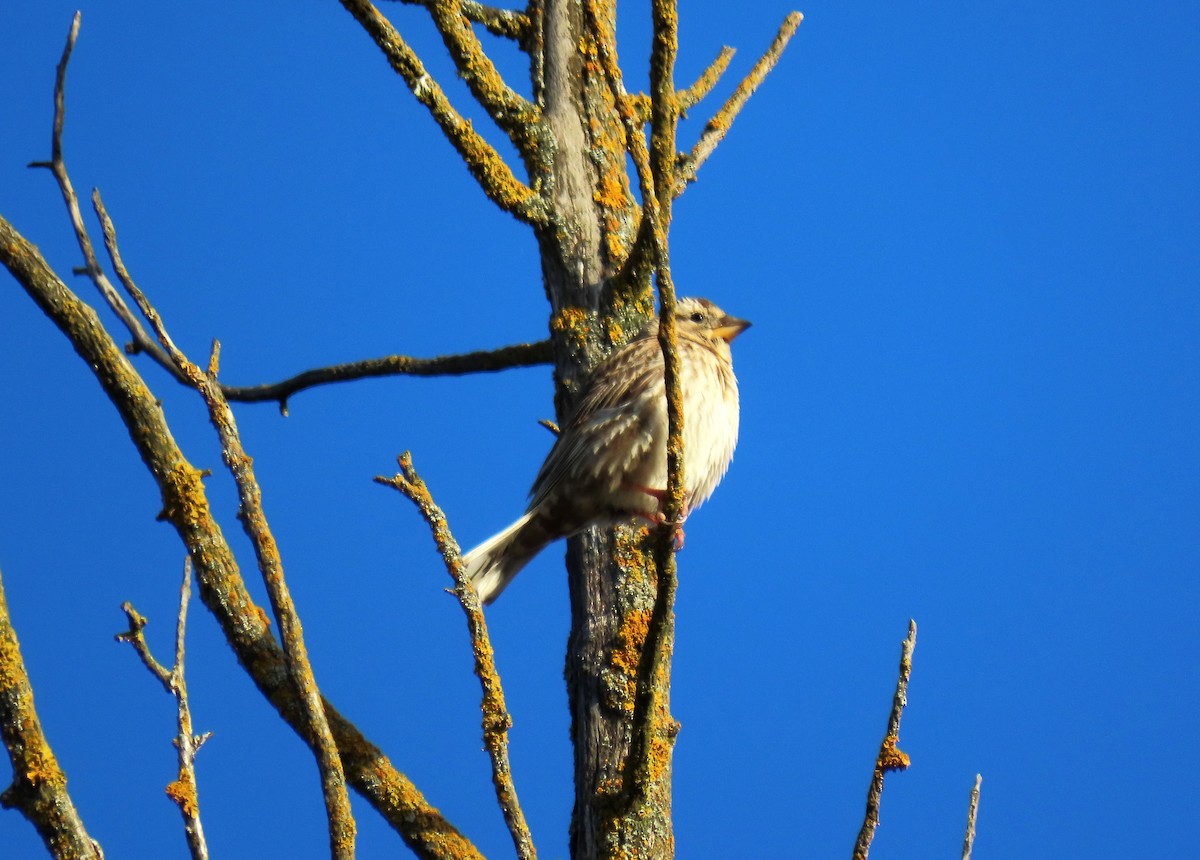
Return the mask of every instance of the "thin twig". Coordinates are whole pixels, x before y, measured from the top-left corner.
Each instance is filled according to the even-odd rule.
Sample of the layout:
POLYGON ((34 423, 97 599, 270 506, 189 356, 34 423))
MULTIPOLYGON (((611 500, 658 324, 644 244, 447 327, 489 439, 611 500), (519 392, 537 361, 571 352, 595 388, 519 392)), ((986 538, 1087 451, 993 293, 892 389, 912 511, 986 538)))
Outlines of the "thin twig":
POLYGON ((462 375, 552 364, 551 341, 544 341, 512 345, 497 349, 425 358, 396 355, 312 369, 278 382, 253 386, 222 386, 222 390, 228 400, 242 402, 278 402, 282 413, 286 416, 289 400, 294 394, 317 386, 366 378, 402 375, 425 377, 462 375))
POLYGON ((410 452, 404 452, 398 459, 400 472, 391 478, 377 476, 375 482, 394 488, 415 504, 430 527, 438 550, 454 583, 453 593, 457 596, 466 616, 474 658, 474 671, 480 682, 482 693, 481 704, 483 739, 491 761, 492 776, 498 802, 511 835, 517 855, 522 860, 534 860, 536 852, 526 820, 518 800, 508 753, 508 731, 512 726, 487 629, 484 613, 475 588, 465 574, 460 549, 449 528, 446 518, 413 466, 410 452))
POLYGON ((879 812, 885 774, 890 771, 902 771, 910 765, 910 757, 898 748, 901 716, 907 703, 907 686, 911 672, 917 629, 915 621, 910 620, 908 634, 902 644, 902 650, 897 684, 889 717, 887 731, 880 747, 868 793, 866 811, 863 824, 855 844, 853 860, 867 860, 870 846, 879 823, 879 812))
MULTIPOLYGON (((43 313, 61 330, 91 372, 125 424, 131 440, 163 497, 162 518, 171 524, 190 553, 195 566, 200 596, 219 624, 240 663, 268 701, 308 746, 317 752, 306 711, 265 613, 249 593, 230 545, 214 517, 199 471, 188 461, 173 438, 160 403, 100 321, 95 311, 60 280, 33 244, 0 215, 0 261, 43 313)), ((347 772, 356 789, 389 824, 421 860, 441 860, 447 856, 480 860, 479 851, 438 811, 394 764, 328 701, 322 701, 347 772)))
POLYGON ((66 788, 66 778, 44 734, 34 705, 33 694, 8 609, 2 581, 0 579, 0 734, 12 766, 13 783, 0 794, 0 807, 18 810, 37 830, 51 855, 59 858, 104 859, 100 847, 88 834, 66 788))
POLYGON ((697 172, 724 137, 742 108, 778 61, 803 19, 803 14, 793 11, 785 19, 771 45, 717 113, 709 120, 702 135, 689 154, 681 158, 674 187, 674 197, 682 194, 688 183, 695 181, 697 172))
POLYGON ((331 855, 336 858, 353 858, 356 828, 349 801, 342 762, 331 732, 303 639, 302 626, 285 581, 282 562, 277 545, 267 523, 251 459, 244 450, 233 414, 217 380, 217 343, 207 373, 187 358, 171 339, 159 314, 130 278, 123 284, 152 328, 164 350, 204 400, 221 443, 222 457, 237 487, 240 504, 239 517, 253 547, 279 629, 289 673, 307 712, 309 730, 313 739, 329 823, 331 855))
MULTIPOLYGON (((499 153, 475 131, 471 123, 455 110, 442 89, 426 70, 419 58, 391 23, 367 0, 341 0, 342 4, 358 21, 384 53, 390 65, 404 80, 419 102, 425 106, 465 163, 468 169, 490 199, 502 209, 529 224, 547 224, 550 218, 547 203, 538 193, 517 178, 499 153)), ((515 120, 520 111, 513 110, 504 115, 512 117, 510 136, 516 128, 515 120)), ((531 113, 527 118, 533 126, 540 126, 531 113)))
MULTIPOLYGON (((718 55, 713 61, 690 86, 676 92, 676 101, 680 118, 684 117, 689 110, 705 98, 720 80, 735 53, 735 49, 726 46, 722 48, 718 55)), ((651 116, 651 101, 649 96, 643 93, 628 96, 639 123, 649 122, 651 116)))
POLYGON ((181 377, 158 344, 146 331, 141 322, 109 279, 100 265, 84 222, 78 199, 65 163, 62 140, 65 121, 65 88, 67 68, 78 36, 82 15, 78 11, 74 16, 65 47, 56 71, 51 161, 32 161, 28 167, 48 169, 54 177, 64 200, 76 239, 84 259, 84 266, 75 270, 77 274, 86 274, 92 281, 108 306, 117 315, 131 335, 132 341, 125 349, 132 353, 146 351, 161 365, 182 381, 181 377))
MULTIPOLYGON (((482 26, 493 35, 523 43, 529 33, 531 25, 530 18, 526 12, 490 6, 471 0, 460 0, 461 13, 469 20, 482 26)), ((426 7, 431 6, 437 0, 399 0, 405 4, 426 7)))
MULTIPOLYGON (((233 386, 221 383, 219 387, 227 400, 241 402, 277 402, 283 415, 287 416, 289 399, 298 392, 322 385, 368 378, 400 375, 417 376, 450 376, 548 364, 552 361, 550 340, 528 344, 519 344, 492 350, 485 350, 426 358, 396 355, 311 369, 278 382, 251 386, 233 386)), ((114 224, 98 191, 93 193, 93 206, 101 224, 107 250, 120 283, 131 293, 138 289, 121 256, 114 224)), ((144 350, 183 384, 191 385, 168 354, 155 340, 144 350)), ((136 340, 149 336, 140 329, 130 331, 136 340)))
POLYGON ((962 860, 970 860, 976 833, 976 825, 982 778, 981 774, 977 774, 970 796, 968 813, 962 853, 962 860))
POLYGON ((179 807, 184 823, 185 834, 193 860, 207 860, 208 852, 199 812, 198 785, 195 772, 195 756, 199 749, 211 737, 211 732, 194 736, 185 677, 185 636, 192 570, 190 557, 185 559, 183 579, 180 594, 180 605, 177 617, 174 663, 170 672, 155 660, 151 653, 143 632, 147 622, 128 601, 122 605, 130 626, 128 631, 116 635, 116 639, 130 644, 151 673, 177 701, 177 733, 174 743, 177 750, 178 778, 166 787, 167 796, 179 807))

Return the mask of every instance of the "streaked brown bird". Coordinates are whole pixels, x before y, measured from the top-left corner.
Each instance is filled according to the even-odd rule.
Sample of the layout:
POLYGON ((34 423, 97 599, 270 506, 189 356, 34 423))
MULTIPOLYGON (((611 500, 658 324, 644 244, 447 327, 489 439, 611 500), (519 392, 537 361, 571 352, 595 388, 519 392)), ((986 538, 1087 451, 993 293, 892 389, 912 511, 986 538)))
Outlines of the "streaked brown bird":
MULTIPOLYGON (((523 517, 464 556, 465 570, 484 603, 491 603, 518 573, 546 544, 592 525, 611 524, 635 517, 654 523, 663 521, 662 502, 667 482, 666 448, 668 425, 663 361, 656 318, 631 341, 598 365, 588 379, 574 412, 567 418, 532 487, 530 503, 523 517)), ((676 303, 676 317, 683 397, 686 504, 684 515, 700 506, 712 493, 731 463, 738 435, 739 415, 738 385, 732 366, 730 342, 751 323, 731 316, 704 298, 682 298, 676 303)))

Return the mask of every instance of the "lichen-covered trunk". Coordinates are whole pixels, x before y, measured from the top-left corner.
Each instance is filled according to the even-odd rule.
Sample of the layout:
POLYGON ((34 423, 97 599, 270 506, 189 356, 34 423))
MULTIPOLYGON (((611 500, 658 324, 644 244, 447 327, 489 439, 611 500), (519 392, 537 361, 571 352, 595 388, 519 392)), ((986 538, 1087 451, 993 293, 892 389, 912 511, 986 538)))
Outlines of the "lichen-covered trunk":
MULTIPOLYGON (((654 311, 648 267, 626 264, 636 241, 638 210, 629 190, 624 141, 610 89, 595 61, 594 40, 579 2, 545 0, 541 23, 545 114, 556 142, 551 170, 557 225, 538 232, 544 280, 552 308, 551 333, 555 346, 559 415, 569 409, 583 375, 615 345, 626 341, 654 311)), ((651 786, 630 805, 624 779, 630 744, 639 659, 655 597, 654 563, 642 529, 632 525, 609 529, 591 529, 569 541, 567 560, 572 618, 565 668, 574 745, 576 798, 571 824, 571 855, 574 860, 617 857, 668 858, 675 852, 671 825, 670 752, 676 726, 669 713, 669 665, 656 681, 661 685, 656 726, 651 786)), ((614 10, 612 0, 596 0, 600 27, 611 33, 614 10)))

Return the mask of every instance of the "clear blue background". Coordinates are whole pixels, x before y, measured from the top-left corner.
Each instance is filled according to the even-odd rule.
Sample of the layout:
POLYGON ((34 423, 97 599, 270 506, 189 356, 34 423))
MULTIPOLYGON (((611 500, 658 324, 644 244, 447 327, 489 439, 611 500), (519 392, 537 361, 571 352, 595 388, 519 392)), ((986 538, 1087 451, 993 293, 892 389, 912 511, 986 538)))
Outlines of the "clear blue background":
MULTIPOLYGON (((973 775, 984 774, 976 857, 1117 858, 1187 853, 1197 709, 1197 560, 1200 553, 1200 293, 1200 6, 1192 2, 880 3, 814 0, 789 51, 676 208, 672 255, 679 286, 756 322, 734 351, 743 394, 742 448, 717 496, 691 520, 681 566, 673 708, 683 726, 674 761, 680 857, 848 856, 892 695, 900 641, 911 616, 921 625, 902 741, 914 767, 888 780, 874 857, 957 856, 973 775)), ((90 3, 70 75, 66 157, 81 194, 101 186, 131 268, 183 347, 201 360, 219 336, 227 383, 267 382, 313 366, 392 353, 433 355, 544 338, 547 314, 530 232, 491 206, 372 43, 336 2, 170 4, 90 3)), ((534 421, 552 414, 550 371, 538 368, 457 380, 379 379, 301 393, 284 420, 270 404, 237 408, 324 692, 491 857, 512 850, 490 790, 464 624, 424 525, 405 499, 370 482, 408 448, 466 546, 513 520, 551 439, 534 421)), ((10 278, 0 289, 0 566, 44 722, 86 823, 112 857, 182 856, 181 826, 162 788, 174 777, 173 704, 114 635, 126 599, 151 618, 150 641, 168 659, 183 550, 158 513, 158 493, 92 375, 10 278)), ((315 764, 241 673, 207 612, 193 605, 188 671, 196 728, 215 733, 199 758, 200 800, 214 857, 322 857, 328 850, 315 764)), ((544 553, 488 615, 511 707, 513 771, 543 858, 565 856, 572 781, 562 669, 569 614, 559 545, 544 553)), ((51 176, 23 165, 49 156, 53 73, 74 6, 23 0, 0 10, 0 210, 66 274, 80 259, 51 176)), ((721 99, 771 40, 789 5, 683 2, 679 81, 688 83, 725 43, 739 48, 721 99)), ((237 551, 251 557, 198 399, 138 359, 192 463, 218 472, 207 483, 237 551)), ((464 110, 468 100, 421 10, 385 7, 464 110)), ((621 52, 631 89, 644 82, 646 11, 624 3, 621 52)), ((357 800, 361 857, 395 856, 399 840, 357 800)), ((13 812, 0 814, 4 858, 41 856, 32 828, 13 812)), ((514 83, 526 79, 515 49, 487 38, 514 83)), ((681 133, 689 144, 718 100, 696 107, 681 133)))

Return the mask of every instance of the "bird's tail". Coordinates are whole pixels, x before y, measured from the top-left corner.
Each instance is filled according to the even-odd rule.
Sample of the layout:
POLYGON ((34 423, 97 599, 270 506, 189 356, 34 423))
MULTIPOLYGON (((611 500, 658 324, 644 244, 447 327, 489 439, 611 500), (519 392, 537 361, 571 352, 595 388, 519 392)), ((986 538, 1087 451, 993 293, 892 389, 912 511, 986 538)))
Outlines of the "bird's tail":
POLYGON ((549 534, 539 518, 535 518, 533 511, 527 513, 507 528, 477 546, 462 558, 467 578, 471 581, 483 603, 488 604, 494 601, 517 574, 554 536, 549 534))

